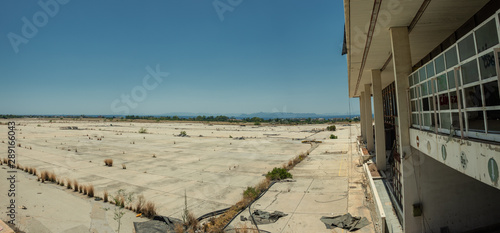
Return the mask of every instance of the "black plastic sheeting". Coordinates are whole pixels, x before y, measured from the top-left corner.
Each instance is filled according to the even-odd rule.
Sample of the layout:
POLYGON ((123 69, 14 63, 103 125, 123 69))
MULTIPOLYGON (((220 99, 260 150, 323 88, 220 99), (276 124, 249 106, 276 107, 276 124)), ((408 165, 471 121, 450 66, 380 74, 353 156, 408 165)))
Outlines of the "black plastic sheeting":
MULTIPOLYGON (((282 217, 287 216, 288 215, 284 213, 279 211, 275 211, 272 213, 271 213, 264 211, 259 210, 255 210, 249 218, 251 218, 253 217, 255 223, 259 225, 266 224, 275 223, 278 219, 282 217)), ((240 215, 240 219, 243 221, 245 221, 248 219, 240 215)))
POLYGON ((351 214, 347 213, 348 214, 331 217, 327 217, 323 216, 320 220, 325 224, 327 229, 332 229, 336 227, 337 227, 348 230, 349 231, 355 231, 361 228, 370 224, 370 222, 365 218, 367 217, 353 217, 351 214))
POLYGON ((134 222, 134 226, 135 230, 136 233, 175 233, 174 229, 176 223, 182 224, 182 221, 178 219, 166 217, 164 216, 155 216, 152 220, 145 222, 134 222))

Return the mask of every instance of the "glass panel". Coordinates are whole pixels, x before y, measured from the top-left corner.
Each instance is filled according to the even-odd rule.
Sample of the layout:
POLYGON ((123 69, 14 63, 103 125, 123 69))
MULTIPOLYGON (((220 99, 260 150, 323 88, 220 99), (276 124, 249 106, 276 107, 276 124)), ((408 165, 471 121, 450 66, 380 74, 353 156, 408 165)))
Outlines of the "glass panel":
POLYGON ((431 126, 432 122, 431 121, 431 114, 429 113, 424 113, 423 116, 424 120, 423 118, 424 124, 422 125, 427 126, 431 126))
POLYGON ((495 81, 484 84, 483 85, 483 89, 485 102, 485 106, 496 106, 500 105, 500 98, 498 85, 498 81, 495 81))
POLYGON ((459 53, 460 57, 460 61, 463 61, 471 57, 476 54, 475 49, 474 43, 474 39, 472 34, 471 34, 458 43, 459 53))
POLYGON ((446 68, 448 69, 453 67, 458 64, 458 62, 456 48, 454 45, 451 49, 445 52, 446 68))
POLYGON ((428 93, 431 94, 433 94, 435 91, 436 90, 432 88, 432 84, 433 80, 431 80, 427 82, 428 89, 428 93))
POLYGON ((449 110, 450 106, 448 93, 443 94, 439 95, 439 100, 440 110, 449 110))
POLYGON ((483 56, 479 58, 479 64, 481 75, 481 79, 485 80, 484 79, 492 77, 497 75, 496 74, 495 59, 493 52, 486 54, 483 56))
POLYGON ((492 111, 487 111, 487 116, 488 132, 494 132, 499 133, 500 131, 500 110, 490 110, 492 111))
POLYGON ((476 59, 475 59, 471 61, 463 65, 462 64, 461 70, 463 82, 464 85, 469 83, 474 82, 479 80, 479 76, 478 71, 476 59))
POLYGON ((450 113, 440 113, 441 123, 441 128, 446 129, 450 129, 451 123, 450 113))
POLYGON ((412 114, 412 124, 419 125, 419 120, 418 122, 419 119, 418 114, 412 114))
POLYGON ((422 94, 422 96, 424 96, 428 94, 427 83, 423 83, 421 86, 422 94))
POLYGON ((478 85, 476 86, 474 86, 467 88, 464 89, 465 97, 465 106, 466 108, 477 107, 481 107, 482 105, 481 93, 480 86, 478 85))
POLYGON ((431 110, 429 108, 429 100, 428 98, 424 98, 422 99, 423 105, 423 111, 427 111, 431 110))
MULTIPOLYGON (((452 125, 453 129, 457 130, 458 132, 459 130, 458 134, 460 134, 460 128, 459 113, 452 113, 452 125)), ((465 127, 465 124, 462 125, 465 127)))
POLYGON ((446 90, 447 90, 446 74, 443 74, 437 77, 438 89, 439 92, 446 90))
POLYGON ((497 44, 498 44, 498 37, 496 25, 494 19, 484 25, 475 32, 476 36, 476 41, 478 52, 481 52, 497 44))
POLYGON ((428 110, 433 111, 434 109, 435 104, 434 103, 438 100, 434 99, 431 95, 431 97, 429 97, 429 107, 430 109, 428 110))
POLYGON ((427 76, 428 78, 433 77, 435 73, 434 70, 434 63, 432 60, 430 63, 426 65, 427 76))
POLYGON ((441 55, 437 57, 434 62, 435 64, 436 74, 438 74, 444 71, 445 70, 444 57, 445 56, 441 55))
MULTIPOLYGON (((458 99, 456 93, 456 91, 452 91, 448 94, 450 94, 450 105, 452 109, 458 109, 458 99)), ((462 92, 460 89, 459 92, 460 96, 462 93, 462 92)))
POLYGON ((467 117, 468 127, 469 131, 485 131, 484 120, 484 116, 483 111, 473 111, 471 112, 467 112, 467 117))
POLYGON ((425 67, 423 67, 419 69, 418 74, 419 72, 420 82, 426 79, 425 67))
POLYGON ((415 85, 419 83, 420 82, 419 78, 419 74, 420 73, 416 72, 412 75, 414 76, 413 80, 414 78, 413 83, 414 81, 413 85, 415 85))
POLYGON ((416 105, 416 101, 411 101, 411 106, 412 112, 417 112, 416 105))
POLYGON ((455 83, 455 73, 453 69, 452 71, 451 71, 447 73, 448 81, 448 85, 449 89, 451 89, 456 88, 455 83))

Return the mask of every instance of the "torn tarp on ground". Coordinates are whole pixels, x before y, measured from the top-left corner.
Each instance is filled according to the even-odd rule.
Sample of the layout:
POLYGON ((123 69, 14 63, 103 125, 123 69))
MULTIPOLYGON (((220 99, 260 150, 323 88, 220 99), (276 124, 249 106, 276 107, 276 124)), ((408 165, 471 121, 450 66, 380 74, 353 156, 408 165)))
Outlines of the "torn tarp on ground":
POLYGON ((154 219, 146 222, 134 222, 134 226, 135 230, 136 233, 174 233, 175 224, 179 223, 182 224, 181 220, 173 218, 171 218, 163 216, 155 216, 154 219))
MULTIPOLYGON (((272 213, 271 213, 264 211, 259 210, 255 210, 251 216, 246 220, 251 221, 252 221, 252 216, 253 216, 255 223, 258 225, 266 224, 275 223, 278 219, 282 217, 287 216, 288 215, 284 213, 279 211, 275 211, 272 213)), ((244 219, 242 218, 241 218, 242 220, 244 219)))
POLYGON ((332 229, 336 227, 337 227, 348 230, 349 231, 354 231, 359 229, 370 224, 370 223, 366 217, 353 217, 351 214, 347 213, 348 214, 331 217, 322 216, 320 220, 326 225, 327 229, 332 229))

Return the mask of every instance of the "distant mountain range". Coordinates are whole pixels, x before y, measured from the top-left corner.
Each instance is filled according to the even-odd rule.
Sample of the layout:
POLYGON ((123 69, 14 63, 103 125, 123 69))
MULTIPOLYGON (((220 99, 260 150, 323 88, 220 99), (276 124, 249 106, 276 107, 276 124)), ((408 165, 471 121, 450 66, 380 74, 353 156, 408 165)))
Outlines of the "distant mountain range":
MULTIPOLYGON (((341 118, 354 117, 359 116, 359 113, 353 113, 350 115, 346 113, 343 114, 339 113, 315 114, 317 113, 302 113, 280 112, 261 112, 248 114, 234 113, 221 114, 207 113, 201 113, 179 112, 170 112, 172 113, 158 114, 129 114, 132 115, 147 116, 158 117, 173 116, 177 116, 181 118, 189 118, 199 116, 222 116, 233 117, 237 119, 249 118, 258 117, 264 119, 271 119, 280 118, 284 119, 303 118, 310 118, 314 119, 321 118, 327 119, 336 118, 341 118)), ((30 115, 33 116, 41 116, 52 117, 57 116, 78 117, 83 115, 61 114, 44 114, 42 115, 30 115)), ((88 117, 124 117, 124 115, 96 115, 90 114, 84 116, 88 117)))
MULTIPOLYGON (((349 114, 327 114, 305 113, 278 112, 262 112, 247 114, 234 113, 226 114, 197 113, 179 112, 172 112, 174 113, 169 113, 157 116, 174 116, 185 117, 208 116, 217 116, 222 115, 239 119, 244 118, 250 118, 257 117, 265 119, 284 118, 290 118, 288 119, 297 118, 323 118, 327 119, 334 118, 344 118, 349 117, 349 114)), ((352 114, 351 117, 358 116, 360 114, 352 114)))

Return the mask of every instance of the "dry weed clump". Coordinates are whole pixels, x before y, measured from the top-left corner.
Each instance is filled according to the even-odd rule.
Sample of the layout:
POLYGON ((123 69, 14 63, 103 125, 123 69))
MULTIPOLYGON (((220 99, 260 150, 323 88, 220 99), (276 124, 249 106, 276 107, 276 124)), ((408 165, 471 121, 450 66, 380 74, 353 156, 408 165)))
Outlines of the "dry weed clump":
POLYGON ((37 176, 37 169, 35 168, 33 168, 33 173, 32 174, 36 176, 37 176))
POLYGON ((143 195, 139 195, 138 198, 135 209, 136 213, 142 213, 143 211, 143 210, 145 203, 145 199, 143 195))
POLYGON ((49 179, 49 174, 48 172, 44 170, 43 172, 42 170, 40 177, 41 175, 41 178, 42 182, 50 180, 49 179))
POLYGON ((126 165, 124 164, 122 164, 122 169, 126 169, 126 165))
POLYGON ((184 226, 183 228, 182 224, 178 223, 176 223, 174 227, 174 232, 177 233, 183 233, 185 232, 184 230, 184 226))
POLYGON ((193 232, 199 229, 200 228, 199 223, 199 222, 195 216, 194 215, 194 214, 188 211, 187 212, 187 218, 185 224, 185 225, 188 230, 189 231, 193 231, 193 232))
POLYGON ((78 192, 79 190, 79 185, 77 180, 75 178, 73 181, 73 187, 75 192, 78 192))
POLYGON ((90 184, 86 186, 87 194, 88 197, 94 197, 94 186, 91 184, 90 184))
POLYGON ((249 227, 248 227, 246 223, 245 224, 239 223, 235 229, 234 228, 235 232, 236 233, 258 233, 258 230, 254 227, 253 226, 249 227))
POLYGON ((53 172, 48 172, 47 174, 49 181, 53 182, 55 183, 57 178, 56 174, 53 172))
POLYGON ((67 189, 72 189, 72 181, 70 179, 66 179, 67 189))
POLYGON ((83 188, 83 195, 87 195, 87 192, 88 190, 86 185, 82 185, 81 188, 82 190, 83 188))
POLYGON ((113 165, 113 160, 111 159, 106 159, 104 160, 105 166, 112 167, 113 165))
POLYGON ((143 210, 143 214, 145 217, 152 218, 156 215, 156 207, 154 203, 150 201, 146 201, 143 210))
POLYGON ((79 193, 83 193, 84 187, 83 185, 79 185, 79 193))
POLYGON ((108 192, 106 189, 103 194, 103 200, 104 202, 108 202, 108 192))

